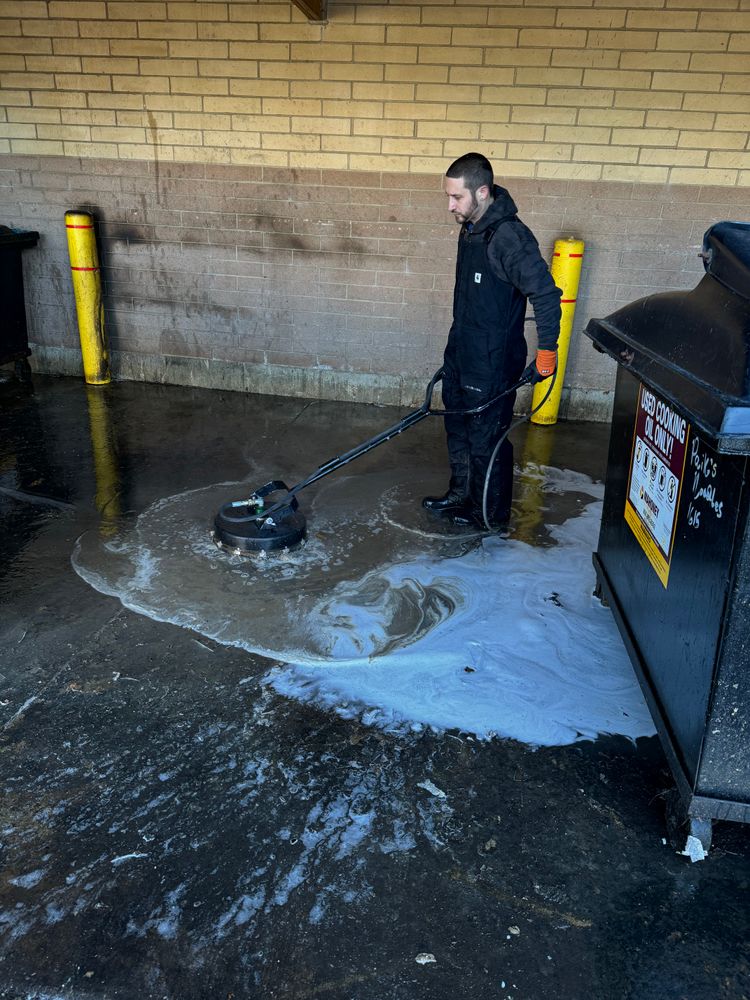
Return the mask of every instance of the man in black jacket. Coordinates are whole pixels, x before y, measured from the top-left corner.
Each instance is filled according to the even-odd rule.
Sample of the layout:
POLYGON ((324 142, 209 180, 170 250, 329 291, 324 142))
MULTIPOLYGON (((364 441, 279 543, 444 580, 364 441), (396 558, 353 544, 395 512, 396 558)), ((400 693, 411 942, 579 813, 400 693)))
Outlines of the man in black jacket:
MULTIPOLYGON (((507 190, 494 184, 491 163, 481 154, 469 153, 450 164, 443 183, 449 210, 461 226, 459 234, 452 323, 445 352, 442 388, 445 409, 456 411, 479 408, 518 381, 526 366, 527 350, 524 327, 527 300, 532 302, 538 335, 537 359, 524 372, 532 383, 551 377, 555 372, 560 319, 560 293, 551 276, 533 234, 517 215, 517 207, 507 190)), ((476 416, 446 415, 445 426, 451 474, 448 490, 442 497, 424 497, 423 506, 434 514, 449 517, 454 524, 484 527, 483 498, 489 462, 496 445, 511 423, 516 392, 511 392, 476 416)), ((507 526, 511 507, 514 450, 507 437, 500 447, 490 473, 487 495, 487 517, 491 527, 501 530, 507 526)))

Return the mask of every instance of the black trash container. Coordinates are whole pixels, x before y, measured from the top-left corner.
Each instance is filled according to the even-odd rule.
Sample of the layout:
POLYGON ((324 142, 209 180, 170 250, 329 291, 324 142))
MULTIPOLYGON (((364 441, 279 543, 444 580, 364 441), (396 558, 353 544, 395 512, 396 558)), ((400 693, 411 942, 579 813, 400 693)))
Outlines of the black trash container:
POLYGON ((39 236, 38 232, 17 232, 5 226, 0 226, 0 300, 2 312, 0 320, 0 366, 15 361, 16 373, 26 381, 30 376, 30 369, 27 359, 31 353, 28 344, 23 278, 22 250, 36 246, 39 236))
POLYGON ((596 347, 616 359, 618 367, 601 530, 594 561, 600 594, 610 604, 647 701, 676 782, 677 821, 708 850, 713 819, 750 822, 750 486, 747 481, 750 450, 750 224, 720 222, 706 232, 702 249, 706 273, 693 291, 658 294, 641 299, 603 319, 590 321, 585 331, 596 347))

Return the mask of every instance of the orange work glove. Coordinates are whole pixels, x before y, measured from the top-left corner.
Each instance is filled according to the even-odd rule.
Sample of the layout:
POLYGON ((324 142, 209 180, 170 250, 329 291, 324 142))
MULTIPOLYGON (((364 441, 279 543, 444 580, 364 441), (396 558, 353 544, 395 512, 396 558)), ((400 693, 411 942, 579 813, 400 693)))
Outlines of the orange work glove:
POLYGON ((530 364, 526 369, 524 373, 525 379, 532 385, 551 377, 555 372, 557 365, 557 352, 549 350, 537 350, 535 361, 530 364))

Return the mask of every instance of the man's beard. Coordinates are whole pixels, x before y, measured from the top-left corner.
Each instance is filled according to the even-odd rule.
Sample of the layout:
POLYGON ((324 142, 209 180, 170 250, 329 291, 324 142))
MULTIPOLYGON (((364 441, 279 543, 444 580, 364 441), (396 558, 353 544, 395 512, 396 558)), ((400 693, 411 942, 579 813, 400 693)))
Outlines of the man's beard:
POLYGON ((458 223, 463 224, 469 221, 474 215, 478 207, 478 201, 474 192, 471 193, 472 201, 468 216, 461 213, 453 213, 458 223))

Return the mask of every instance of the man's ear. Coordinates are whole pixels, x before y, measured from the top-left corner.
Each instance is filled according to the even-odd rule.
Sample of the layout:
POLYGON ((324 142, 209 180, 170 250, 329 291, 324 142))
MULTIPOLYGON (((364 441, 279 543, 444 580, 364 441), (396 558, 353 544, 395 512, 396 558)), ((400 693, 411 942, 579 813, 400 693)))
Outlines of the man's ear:
POLYGON ((476 197, 479 202, 483 202, 489 199, 490 195, 490 189, 488 185, 482 185, 476 189, 476 197))

